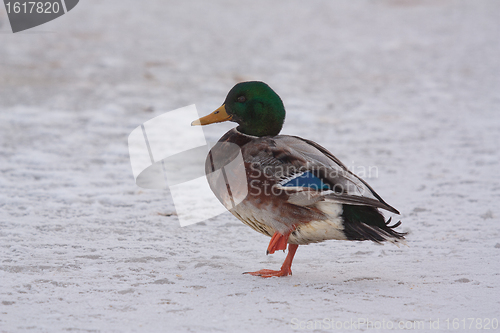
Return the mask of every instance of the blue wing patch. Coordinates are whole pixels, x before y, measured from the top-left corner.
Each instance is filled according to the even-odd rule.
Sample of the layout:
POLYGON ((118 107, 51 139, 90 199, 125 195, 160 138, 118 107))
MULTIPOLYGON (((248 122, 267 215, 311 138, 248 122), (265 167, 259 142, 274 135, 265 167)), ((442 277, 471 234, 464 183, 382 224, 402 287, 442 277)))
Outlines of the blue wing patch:
POLYGON ((321 179, 315 176, 311 172, 307 171, 298 176, 279 185, 286 187, 306 187, 311 188, 315 190, 329 190, 330 186, 322 181, 321 179))

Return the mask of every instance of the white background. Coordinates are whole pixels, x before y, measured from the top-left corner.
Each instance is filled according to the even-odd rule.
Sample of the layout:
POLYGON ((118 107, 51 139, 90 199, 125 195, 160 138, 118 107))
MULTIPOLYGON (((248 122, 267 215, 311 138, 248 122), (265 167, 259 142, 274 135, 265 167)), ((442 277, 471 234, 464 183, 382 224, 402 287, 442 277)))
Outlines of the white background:
MULTIPOLYGON (((349 1, 247 1, 84 1, 57 20, 22 33, 12 34, 3 7, 0 14, 0 332, 237 332, 290 332, 292 320, 337 320, 408 321, 438 319, 443 332, 446 318, 499 318, 500 264, 500 151, 500 3, 496 1, 421 1, 405 0, 349 1), (168 190, 142 190, 134 184, 127 148, 127 135, 143 122, 170 110, 196 103, 200 113, 207 114, 221 105, 231 86, 242 80, 265 80, 283 99, 288 113, 283 133, 305 137, 322 144, 356 172, 376 165, 379 177, 364 177, 386 201, 401 211, 402 231, 408 231, 408 247, 337 241, 298 247, 291 277, 266 279, 240 274, 244 271, 279 268, 286 254, 265 255, 269 238, 258 234, 227 213, 199 224, 180 228, 168 190)), ((208 140, 216 140, 234 125, 220 123, 206 128, 208 140)))

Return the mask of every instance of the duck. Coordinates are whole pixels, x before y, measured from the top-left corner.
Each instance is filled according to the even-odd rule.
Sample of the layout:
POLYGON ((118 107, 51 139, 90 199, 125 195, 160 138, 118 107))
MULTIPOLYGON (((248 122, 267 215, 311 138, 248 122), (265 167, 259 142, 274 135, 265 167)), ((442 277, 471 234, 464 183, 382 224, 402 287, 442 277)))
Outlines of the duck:
POLYGON ((381 210, 400 215, 398 210, 388 204, 362 179, 348 169, 344 164, 325 148, 313 141, 296 136, 280 135, 286 114, 283 102, 277 93, 266 83, 257 80, 237 83, 228 93, 222 105, 210 114, 192 122, 193 127, 228 121, 239 125, 223 135, 210 151, 206 160, 205 170, 209 186, 216 196, 236 218, 259 233, 271 237, 266 254, 272 254, 280 250, 286 251, 288 246, 288 254, 279 270, 264 269, 243 273, 266 278, 292 275, 291 265, 298 246, 332 240, 387 242, 396 244, 404 242, 406 233, 395 230, 402 221, 390 225, 392 217, 386 220, 381 210), (227 169, 233 163, 243 168, 244 174, 239 179, 239 193, 247 194, 232 205, 228 205, 228 194, 235 196, 238 190, 227 182, 227 173, 238 168, 227 169), (225 168, 225 173, 213 171, 225 168), (238 153, 241 159, 235 158, 238 153))

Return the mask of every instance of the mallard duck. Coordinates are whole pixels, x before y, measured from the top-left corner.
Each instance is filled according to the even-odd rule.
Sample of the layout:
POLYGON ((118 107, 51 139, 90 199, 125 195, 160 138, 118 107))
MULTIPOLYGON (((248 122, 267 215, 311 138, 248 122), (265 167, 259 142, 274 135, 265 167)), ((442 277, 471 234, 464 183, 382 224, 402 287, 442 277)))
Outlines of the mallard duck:
POLYGON ((386 241, 397 243, 403 241, 405 234, 394 230, 401 222, 390 226, 390 219, 386 221, 379 208, 399 215, 399 211, 389 205, 363 180, 351 172, 330 152, 315 142, 295 136, 279 135, 285 120, 285 109, 281 99, 266 83, 254 81, 238 83, 230 90, 222 106, 212 113, 193 122, 192 125, 203 125, 228 121, 236 122, 238 126, 226 133, 210 151, 206 165, 207 179, 212 190, 221 202, 228 200, 227 195, 231 190, 226 182, 220 187, 220 177, 212 177, 215 165, 228 166, 236 154, 229 149, 229 145, 238 147, 242 155, 245 173, 243 181, 248 193, 243 200, 229 209, 234 216, 253 229, 271 238, 266 254, 271 254, 278 250, 285 251, 288 244, 288 254, 280 270, 266 269, 245 273, 263 277, 278 277, 292 275, 291 265, 298 246, 328 240, 351 240, 360 241, 369 240, 379 243, 386 241))

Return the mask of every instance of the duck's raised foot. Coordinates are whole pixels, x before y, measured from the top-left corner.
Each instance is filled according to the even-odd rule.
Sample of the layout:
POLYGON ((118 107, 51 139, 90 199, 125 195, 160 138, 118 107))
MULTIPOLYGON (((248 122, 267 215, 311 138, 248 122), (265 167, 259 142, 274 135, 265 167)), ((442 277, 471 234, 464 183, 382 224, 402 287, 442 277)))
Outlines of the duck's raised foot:
POLYGON ((276 271, 276 270, 263 269, 258 271, 252 272, 246 272, 242 274, 249 274, 255 276, 259 276, 264 278, 275 277, 281 277, 285 276, 292 275, 292 273, 291 269, 284 269, 276 271))
POLYGON ((286 250, 289 237, 289 236, 291 232, 290 230, 288 233, 282 234, 278 232, 275 232, 272 237, 267 250, 266 254, 273 254, 276 250, 281 250, 285 251, 286 250))

